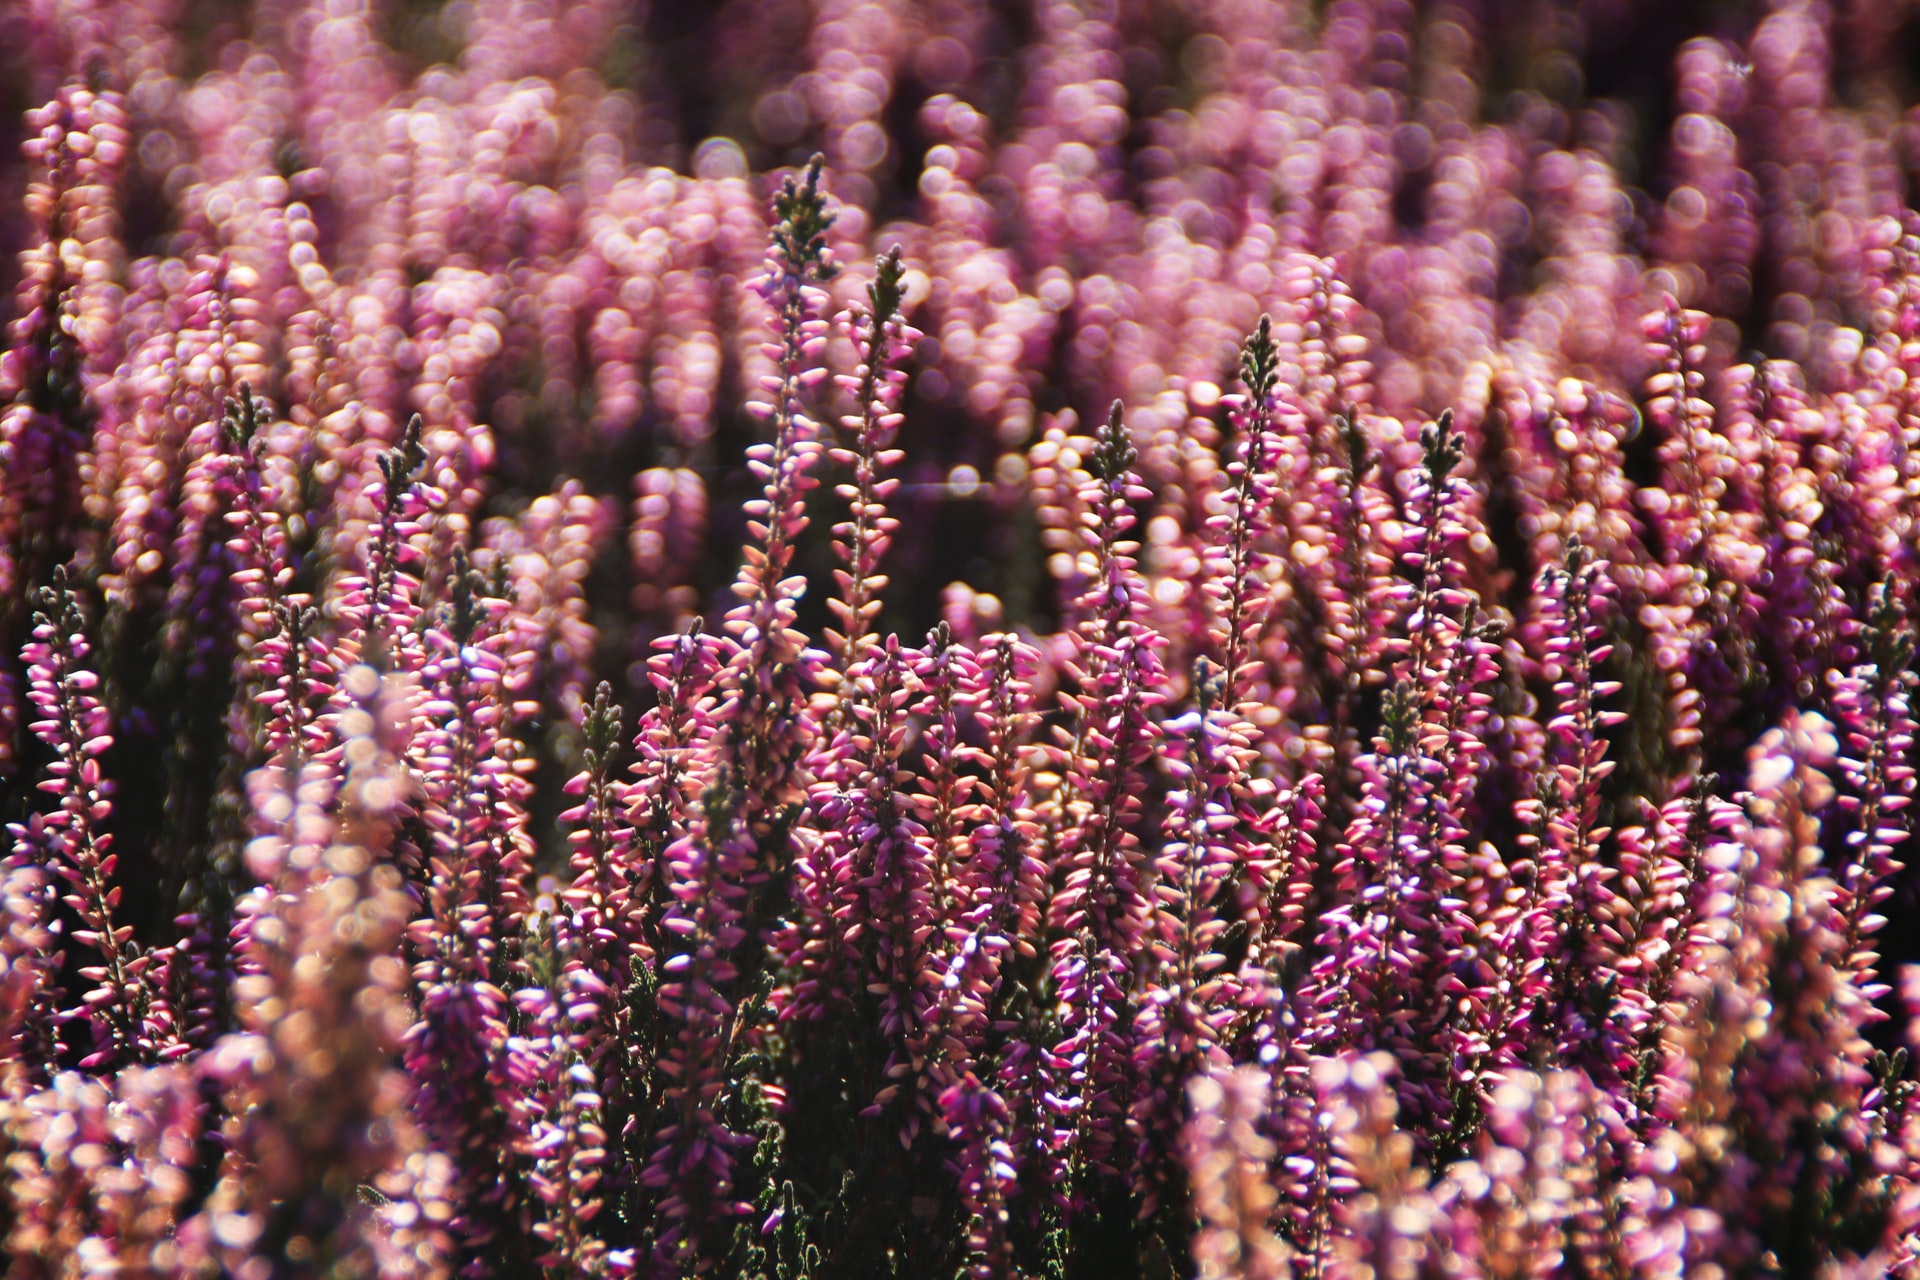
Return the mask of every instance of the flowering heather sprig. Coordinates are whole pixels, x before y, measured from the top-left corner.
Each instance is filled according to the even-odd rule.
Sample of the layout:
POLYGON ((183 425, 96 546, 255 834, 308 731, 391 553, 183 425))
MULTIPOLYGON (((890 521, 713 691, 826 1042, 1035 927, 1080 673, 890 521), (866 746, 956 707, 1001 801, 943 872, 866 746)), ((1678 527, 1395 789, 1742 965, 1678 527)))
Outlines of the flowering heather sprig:
MULTIPOLYGON (((669 681, 659 705, 649 713, 655 739, 663 736, 658 722, 668 716, 663 748, 642 734, 642 782, 630 785, 617 777, 613 768, 621 732, 621 716, 609 684, 601 683, 583 718, 583 769, 564 789, 580 802, 559 816, 568 829, 572 881, 559 893, 559 910, 568 914, 569 965, 602 990, 600 1015, 579 1029, 580 1055, 602 1088, 602 1127, 616 1136, 608 1158, 612 1181, 623 1191, 636 1178, 635 1157, 627 1145, 629 1123, 637 1128, 648 1099, 648 1074, 659 1047, 646 1033, 645 995, 654 979, 665 867, 661 858, 684 816, 679 774, 686 749, 669 736, 679 730, 671 717, 681 712, 669 681), (653 796, 644 834, 637 829, 628 798, 651 788, 653 796)), ((698 654, 690 634, 680 638, 684 653, 698 654)))
POLYGON ((877 1116, 898 1098, 903 1141, 909 1142, 921 1124, 921 1108, 931 1103, 915 1075, 924 1062, 935 980, 931 893, 933 852, 910 796, 898 789, 910 707, 915 695, 906 658, 895 638, 850 670, 840 695, 850 718, 837 737, 835 774, 816 785, 812 806, 821 833, 806 856, 805 896, 798 904, 807 944, 797 960, 797 1001, 788 1016, 856 1012, 875 1025, 880 1080, 850 1082, 854 1091, 878 1094, 862 1114, 877 1116))
POLYGON ((301 594, 293 594, 271 607, 271 628, 257 641, 251 656, 259 687, 256 696, 267 715, 260 735, 269 765, 297 777, 305 761, 326 749, 330 739, 317 711, 331 700, 335 691, 330 649, 321 632, 321 613, 301 594))
POLYGON ((1213 542, 1203 586, 1215 610, 1212 629, 1226 683, 1223 702, 1228 711, 1237 707, 1252 673, 1243 671, 1249 653, 1260 652, 1263 621, 1269 605, 1266 543, 1276 493, 1271 472, 1281 451, 1274 435, 1275 399, 1279 379, 1278 356, 1271 317, 1263 315, 1254 333, 1247 338, 1240 357, 1241 378, 1246 388, 1245 403, 1234 405, 1231 412, 1240 453, 1224 470, 1226 510, 1207 519, 1213 542))
POLYGON ((1015 1274, 1010 1242, 1008 1202, 1017 1178, 1012 1149, 1005 1136, 1009 1126, 1005 1105, 998 1094, 968 1073, 944 1092, 939 1100, 945 1126, 959 1149, 954 1161, 963 1208, 968 1216, 966 1275, 973 1280, 1006 1280, 1015 1274))
POLYGON ((39 592, 32 638, 22 655, 28 671, 28 697, 38 717, 28 727, 54 754, 38 787, 58 799, 57 809, 12 827, 15 841, 36 852, 68 886, 62 898, 85 926, 72 937, 95 953, 98 961, 80 968, 78 976, 92 985, 81 997, 81 1008, 64 1012, 64 1019, 83 1024, 92 1043, 80 1065, 90 1069, 175 1056, 177 1041, 165 992, 166 955, 136 944, 133 927, 116 920, 124 890, 114 881, 118 862, 106 824, 112 815, 111 784, 103 775, 99 761, 113 743, 109 714, 96 695, 100 678, 90 667, 86 624, 63 569, 56 569, 53 584, 39 592))
MULTIPOLYGON (((526 906, 524 824, 516 767, 519 745, 505 734, 504 601, 488 596, 481 576, 457 552, 444 616, 425 634, 429 652, 419 678, 439 695, 420 705, 407 754, 415 772, 420 820, 428 835, 423 913, 410 926, 409 939, 421 959, 415 968, 422 1014, 406 1035, 406 1061, 417 1087, 415 1107, 423 1128, 471 1181, 462 1190, 495 1212, 512 1211, 514 1191, 498 1168, 506 1137, 506 1117, 492 1085, 503 1069, 507 1029, 507 984, 526 906)), ((473 1250, 491 1238, 494 1224, 471 1210, 452 1223, 464 1249, 473 1250)))
POLYGON ((1648 382, 1648 418, 1664 432, 1660 452, 1664 473, 1661 487, 1648 489, 1641 505, 1649 510, 1649 535, 1662 572, 1649 576, 1648 594, 1656 608, 1646 612, 1657 635, 1651 647, 1656 664, 1664 672, 1683 672, 1667 699, 1666 748, 1684 761, 1696 759, 1704 737, 1700 724, 1728 708, 1707 701, 1710 692, 1724 701, 1732 696, 1727 688, 1703 687, 1693 677, 1705 669, 1723 687, 1725 677, 1703 653, 1710 627, 1709 608, 1716 585, 1728 581, 1718 533, 1722 481, 1717 475, 1713 406, 1701 397, 1706 377, 1699 367, 1706 354, 1702 345, 1708 318, 1699 312, 1684 312, 1671 302, 1662 310, 1648 315, 1643 323, 1649 352, 1662 366, 1648 382))
POLYGON ((524 1030, 507 1041, 505 1077, 516 1093, 514 1123, 532 1165, 527 1177, 529 1192, 544 1210, 531 1232, 547 1249, 535 1260, 550 1273, 585 1276, 622 1273, 593 1224, 605 1208, 602 1192, 607 1138, 602 1122, 603 1102, 588 1053, 611 989, 580 961, 585 922, 578 917, 530 917, 530 928, 537 935, 528 941, 530 975, 536 983, 516 990, 512 1003, 524 1030))
POLYGON ((636 902, 649 905, 641 920, 656 924, 671 884, 664 871, 665 851, 685 833, 695 799, 699 768, 714 725, 714 685, 722 668, 722 640, 704 632, 704 619, 695 618, 677 635, 662 637, 653 643, 658 652, 647 661, 647 677, 658 701, 642 716, 634 742, 633 780, 626 788, 626 818, 637 846, 629 874, 629 886, 636 902))
POLYGON ((1636 904, 1621 966, 1626 977, 1616 994, 1616 1014, 1633 1041, 1633 1123, 1643 1136, 1657 1119, 1671 1119, 1685 1088, 1684 1081, 1667 1077, 1668 1035, 1685 1026, 1689 1014, 1687 985, 1713 939, 1714 923, 1709 911, 1722 887, 1712 868, 1726 858, 1725 836, 1739 816, 1732 805, 1711 795, 1719 779, 1708 774, 1694 781, 1692 793, 1649 813, 1647 823, 1623 828, 1618 834, 1623 888, 1636 904))
POLYGON ((906 713, 914 693, 906 657, 894 639, 851 673, 861 687, 861 701, 854 706, 853 749, 859 772, 849 781, 855 794, 845 821, 856 842, 846 865, 836 867, 836 880, 850 897, 849 910, 836 912, 836 923, 847 930, 867 996, 878 996, 877 1027, 888 1052, 875 1108, 894 1104, 897 1095, 906 1114, 902 1142, 911 1143, 921 1124, 916 1106, 929 1107, 934 1099, 914 1096, 925 1084, 916 1078, 928 1055, 928 1023, 935 973, 930 945, 935 935, 932 895, 933 850, 924 825, 912 814, 912 801, 897 786, 909 724, 906 713))
POLYGON ((1303 1275, 1318 1276, 1324 1264, 1330 1229, 1330 1172, 1326 1137, 1311 1082, 1313 1058, 1308 1045, 1318 1029, 1311 984, 1300 980, 1310 964, 1300 934, 1320 866, 1316 835, 1321 825, 1323 788, 1319 774, 1309 774, 1275 804, 1268 856, 1252 858, 1238 895, 1247 948, 1238 976, 1237 1004, 1223 1038, 1232 1060, 1256 1062, 1269 1076, 1272 1104, 1263 1128, 1288 1155, 1276 1163, 1274 1178, 1287 1238, 1301 1251, 1303 1275))
MULTIPOLYGON (((250 504, 246 472, 235 464, 258 428, 263 407, 252 402, 250 385, 240 390, 247 406, 235 410, 236 402, 219 395, 216 384, 213 404, 188 408, 192 423, 181 446, 185 458, 172 504, 173 536, 164 558, 169 570, 160 647, 181 669, 179 678, 197 693, 234 663, 235 637, 245 635, 248 582, 239 577, 247 562, 231 553, 229 523, 250 504)), ((209 274, 207 305, 219 316, 227 306, 228 271, 218 264, 209 274)), ((214 380, 225 378, 224 355, 212 353, 214 380)))
MULTIPOLYGON (((261 430, 268 420, 269 407, 254 395, 250 384, 242 380, 224 406, 221 427, 221 460, 219 505, 229 529, 224 548, 230 565, 229 584, 237 590, 233 613, 243 641, 236 663, 239 688, 264 692, 274 680, 265 668, 274 658, 284 663, 290 655, 283 651, 269 659, 259 653, 260 646, 275 629, 277 611, 286 607, 285 594, 294 571, 288 557, 285 522, 271 504, 262 458, 267 443, 261 430)), ((284 732, 289 743, 297 737, 297 721, 284 732)), ((298 716, 290 707, 285 714, 298 716)))
MULTIPOLYGON (((1387 621, 1376 584, 1391 572, 1392 549, 1376 546, 1386 495, 1371 481, 1380 460, 1369 439, 1367 338, 1353 329, 1358 305, 1334 263, 1308 255, 1290 255, 1285 268, 1286 326, 1301 373, 1297 386, 1283 388, 1281 443, 1273 458, 1296 583, 1294 593, 1306 634, 1295 647, 1316 655, 1325 715, 1346 716, 1348 699, 1338 696, 1342 686, 1353 688, 1377 657, 1387 621)), ((1333 724, 1337 743, 1344 740, 1347 725, 1343 719, 1333 724)))
POLYGON ((1048 1052, 1056 1035, 1055 1010, 1043 1000, 1051 949, 1048 943, 1049 876, 1032 787, 1037 746, 1031 740, 1038 718, 1031 679, 1039 656, 1016 636, 1000 632, 983 639, 983 659, 973 668, 967 695, 981 722, 985 743, 965 753, 984 775, 976 780, 976 801, 966 818, 971 828, 955 901, 969 906, 961 920, 975 930, 954 963, 969 959, 968 950, 992 968, 983 1005, 990 1035, 972 1051, 983 1063, 999 1059, 991 1081, 1007 1109, 1010 1162, 1030 1208, 1052 1196, 1061 1176, 1057 1132, 1060 1103, 1058 1071, 1048 1052))
POLYGON ((358 641, 361 654, 378 666, 394 660, 408 647, 405 639, 419 613, 418 578, 403 571, 402 565, 418 555, 412 541, 425 531, 419 518, 430 504, 417 479, 427 460, 420 416, 412 416, 396 447, 375 457, 381 481, 368 484, 367 493, 374 507, 376 524, 365 540, 363 571, 342 581, 339 609, 358 641))
POLYGON ((832 216, 819 186, 822 161, 815 157, 802 178, 789 177, 774 204, 778 216, 763 291, 777 310, 777 340, 766 345, 767 354, 778 361, 779 372, 765 378, 773 403, 756 405, 756 411, 771 419, 774 439, 748 450, 748 467, 763 486, 763 497, 745 503, 751 539, 733 592, 744 601, 728 613, 724 628, 732 647, 721 681, 723 699, 714 721, 722 730, 716 754, 756 812, 784 801, 806 732, 798 686, 805 637, 792 626, 804 579, 787 578, 795 540, 807 526, 805 494, 819 483, 809 474, 821 451, 816 424, 804 413, 801 391, 823 379, 828 370, 812 363, 826 348, 827 328, 819 313, 826 299, 817 284, 836 270, 824 241, 832 216))
POLYGON ((1667 473, 1662 488, 1668 503, 1654 524, 1666 563, 1687 565, 1711 556, 1708 547, 1720 513, 1718 498, 1726 486, 1715 465, 1715 446, 1721 442, 1713 427, 1714 406, 1702 397, 1707 377, 1700 366, 1705 357, 1706 314, 1683 310, 1670 298, 1661 311, 1649 314, 1644 322, 1649 352, 1661 364, 1646 385, 1648 418, 1664 435, 1660 454, 1667 473))
POLYGON ((736 777, 723 769, 708 783, 690 817, 687 833, 666 849, 663 861, 671 899, 661 924, 664 945, 656 960, 660 980, 654 1001, 664 1017, 666 1036, 657 1069, 664 1078, 657 1102, 659 1125, 640 1181, 659 1195, 659 1212, 665 1219, 658 1246, 666 1263, 696 1270, 711 1264, 723 1226, 752 1205, 734 1198, 734 1151, 742 1142, 721 1120, 729 1060, 740 1028, 730 991, 739 984, 743 946, 755 940, 743 924, 759 846, 743 815, 745 806, 736 777))
POLYGON ((1289 584, 1285 651, 1268 646, 1268 664, 1286 673, 1284 683, 1295 688, 1294 717, 1316 757, 1323 756, 1331 794, 1342 795, 1358 746, 1353 719, 1368 673, 1380 666, 1392 614, 1385 587, 1393 568, 1393 549, 1382 546, 1378 533, 1394 517, 1378 478, 1379 462, 1361 419, 1348 411, 1323 424, 1294 407, 1281 413, 1282 430, 1273 453, 1277 507, 1287 519, 1275 532, 1286 541, 1289 584), (1298 654, 1300 666, 1289 669, 1287 654, 1298 654))
POLYGON ((572 882, 561 894, 567 910, 576 914, 586 935, 575 961, 615 989, 624 989, 630 977, 628 968, 639 940, 639 913, 644 903, 634 899, 632 831, 624 815, 629 788, 615 773, 614 762, 622 736, 622 716, 610 685, 602 681, 583 714, 583 769, 566 784, 565 792, 580 802, 560 815, 560 821, 568 825, 572 882))
POLYGON ((1818 686, 1825 667, 1843 658, 1834 648, 1842 637, 1848 604, 1834 576, 1839 566, 1817 546, 1826 511, 1821 491, 1829 484, 1812 463, 1821 451, 1820 433, 1809 433, 1801 390, 1793 385, 1794 371, 1772 361, 1740 366, 1729 372, 1728 409, 1751 417, 1760 465, 1758 506, 1762 515, 1768 580, 1754 588, 1761 595, 1755 641, 1766 659, 1770 684, 1804 702, 1818 686))
POLYGON ((1413 512, 1402 536, 1402 557, 1413 578, 1395 584, 1394 593, 1405 601, 1403 628, 1372 754, 1359 758, 1360 802, 1334 870, 1342 900, 1325 918, 1315 976, 1316 1038, 1351 1047, 1373 1048, 1372 1035, 1384 1035, 1409 1062, 1401 1083, 1406 1102, 1445 1116, 1462 1062, 1451 1011, 1479 996, 1473 969, 1452 964, 1454 947, 1470 928, 1459 891, 1467 873, 1465 836, 1473 820, 1472 805, 1494 664, 1493 650, 1475 598, 1455 585, 1463 574, 1454 550, 1467 536, 1457 511, 1457 479, 1451 475, 1464 449, 1448 411, 1422 432, 1423 464, 1408 497, 1413 512), (1407 1007, 1415 982, 1443 997, 1418 1009, 1407 1007), (1415 1070, 1408 1040, 1431 1044, 1424 1069, 1415 1070))
POLYGON ((861 411, 842 420, 854 435, 852 448, 837 447, 829 451, 830 461, 854 471, 853 483, 837 486, 836 495, 850 504, 850 520, 834 527, 835 551, 842 567, 834 572, 839 594, 828 604, 841 630, 826 635, 835 650, 836 668, 843 677, 877 639, 870 630, 889 579, 878 571, 899 521, 887 514, 886 501, 900 483, 882 474, 898 466, 905 454, 887 447, 904 418, 899 410, 906 379, 905 362, 911 357, 918 332, 906 324, 900 313, 904 267, 898 245, 876 263, 875 279, 867 288, 869 308, 845 319, 861 360, 855 371, 838 379, 841 389, 854 397, 861 411))
POLYGON ((1135 1096, 1132 1028, 1150 919, 1151 868, 1137 834, 1146 765, 1161 734, 1150 714, 1163 697, 1158 637, 1142 620, 1147 590, 1135 567, 1137 544, 1126 537, 1134 522, 1131 503, 1148 496, 1132 468, 1136 458, 1117 402, 1089 457, 1092 473, 1079 499, 1091 516, 1081 536, 1095 563, 1069 668, 1078 685, 1076 725, 1066 747, 1065 774, 1051 803, 1059 821, 1083 806, 1085 815, 1061 833, 1050 926, 1054 933, 1052 982, 1062 1009, 1062 1038, 1052 1055, 1067 1067, 1074 1110, 1068 1128, 1067 1152, 1078 1213, 1099 1212, 1091 1198, 1105 1178, 1130 1175, 1135 1161, 1123 1120, 1135 1096))
POLYGON ((1046 902, 1046 868, 1038 857, 1032 810, 1030 739, 1038 717, 1031 679, 1038 657, 1030 645, 1005 632, 984 638, 981 659, 973 668, 966 695, 984 726, 984 745, 966 749, 966 758, 983 770, 975 791, 979 797, 970 815, 969 853, 963 867, 960 900, 970 905, 966 923, 983 927, 1028 958, 1034 958, 1046 902))
POLYGON ((1321 774, 1309 773, 1275 800, 1270 816, 1260 819, 1266 825, 1265 847, 1250 851, 1237 890, 1237 913, 1249 927, 1244 982, 1257 986, 1266 980, 1254 978, 1254 971, 1261 970, 1276 981, 1302 954, 1302 945, 1297 936, 1305 922, 1313 887, 1321 871, 1317 838, 1324 816, 1324 781, 1321 774))
POLYGON ((643 715, 635 741, 631 783, 593 780, 609 761, 612 707, 597 695, 588 723, 589 771, 575 782, 584 788, 588 804, 569 813, 567 821, 588 820, 586 832, 575 830, 576 881, 563 897, 597 927, 589 953, 600 977, 616 991, 606 1040, 594 1047, 592 1058, 604 1081, 610 1128, 621 1143, 612 1173, 622 1185, 632 1184, 648 1154, 656 1090, 650 1074, 665 1046, 659 1038, 660 1021, 648 1018, 662 962, 675 952, 675 935, 664 928, 676 884, 668 854, 686 838, 693 815, 700 748, 710 730, 711 688, 720 667, 720 640, 704 634, 697 618, 680 635, 658 639, 647 672, 658 702, 643 715), (620 796, 625 808, 613 821, 594 818, 594 807, 620 796))
POLYGON ((806 526, 805 493, 817 483, 807 474, 821 449, 798 397, 827 371, 809 364, 826 346, 818 282, 834 273, 824 237, 833 217, 819 188, 821 161, 816 157, 802 177, 789 177, 775 201, 777 220, 763 293, 777 310, 777 340, 767 346, 780 371, 765 380, 774 402, 760 408, 773 421, 774 441, 749 449, 749 465, 764 487, 764 497, 746 504, 752 538, 734 591, 743 600, 727 616, 728 651, 709 721, 716 729, 702 753, 706 771, 684 835, 666 849, 664 886, 670 898, 661 926, 669 942, 659 959, 658 1005, 668 1019, 660 1127, 642 1181, 665 1192, 659 1208, 670 1224, 660 1237, 662 1255, 685 1267, 710 1265, 721 1226, 748 1207, 733 1198, 733 1149, 741 1140, 717 1116, 736 1033, 742 979, 764 967, 764 940, 785 889, 792 792, 810 728, 800 697, 804 637, 791 626, 804 580, 787 578, 795 539, 806 526))
POLYGON ((1620 690, 1617 682, 1598 680, 1593 673, 1611 654, 1598 613, 1606 604, 1606 581, 1577 540, 1570 540, 1564 570, 1549 571, 1538 595, 1543 607, 1539 649, 1553 682, 1555 713, 1544 725, 1551 741, 1548 774, 1532 817, 1542 831, 1535 869, 1537 900, 1534 927, 1547 935, 1527 938, 1521 954, 1539 961, 1553 978, 1552 1007, 1532 1019, 1541 1031, 1555 1036, 1559 1060, 1580 1066, 1598 1081, 1620 1066, 1619 1046, 1606 1043, 1611 1013, 1592 975, 1610 969, 1611 954, 1621 941, 1617 919, 1622 913, 1601 846, 1611 833, 1598 823, 1602 784, 1613 770, 1603 731, 1624 721, 1625 714, 1596 706, 1620 690))
POLYGON ((1227 968, 1218 946, 1229 924, 1227 888, 1253 862, 1258 818, 1240 796, 1252 752, 1237 718, 1219 707, 1229 688, 1226 675, 1202 658, 1194 672, 1195 709, 1162 725, 1163 733, 1183 746, 1172 767, 1174 787, 1166 797, 1167 814, 1156 868, 1157 928, 1146 937, 1151 953, 1139 1021, 1135 1066, 1142 1086, 1128 1123, 1141 1151, 1139 1177, 1148 1213, 1169 1195, 1178 1196, 1177 1157, 1171 1142, 1182 1125, 1182 1085, 1226 1064, 1221 1042, 1239 1001, 1238 974, 1227 968))
POLYGON ((925 724, 913 810, 926 829, 932 857, 929 873, 931 919, 943 925, 935 931, 946 934, 934 948, 941 955, 951 949, 957 924, 973 912, 958 870, 967 841, 963 825, 974 811, 968 804, 977 780, 962 770, 969 758, 965 739, 976 718, 969 696, 981 683, 977 659, 970 647, 955 640, 951 626, 943 619, 928 634, 925 646, 912 657, 913 675, 922 696, 913 708, 925 724))
MULTIPOLYGON (((1910 836, 1906 814, 1912 800, 1916 777, 1910 761, 1915 733, 1911 702, 1914 637, 1888 581, 1871 588, 1862 638, 1863 661, 1830 684, 1829 700, 1840 735, 1839 771, 1846 790, 1839 798, 1839 810, 1847 815, 1844 851, 1831 868, 1835 883, 1833 906, 1841 936, 1841 966, 1858 986, 1861 999, 1878 1003, 1891 989, 1877 975, 1879 957, 1872 947, 1872 937, 1885 925, 1878 909, 1894 892, 1892 881, 1903 868, 1897 852, 1910 836)), ((1865 1016, 1876 1019, 1882 1014, 1871 1003, 1865 1016)))
POLYGON ((240 853, 246 807, 241 802, 243 770, 256 763, 298 774, 304 757, 325 749, 312 700, 329 692, 326 649, 316 641, 317 619, 303 595, 288 596, 292 578, 284 522, 270 499, 265 437, 271 432, 269 410, 243 378, 225 402, 216 433, 189 465, 181 484, 179 530, 172 557, 176 573, 160 646, 179 662, 175 675, 183 692, 172 719, 167 835, 155 843, 172 847, 184 881, 173 968, 175 1013, 183 1038, 203 1049, 225 1017, 225 979, 233 894, 244 882, 240 853), (187 856, 192 828, 203 823, 221 834, 202 857, 187 856), (225 759, 220 761, 215 713, 224 701, 225 759))
MULTIPOLYGON (((792 820, 769 795, 746 784, 745 767, 786 767, 739 734, 721 740, 712 728, 746 704, 757 704, 770 714, 794 714, 792 654, 762 650, 749 617, 767 615, 784 625, 793 607, 775 582, 770 596, 745 585, 755 562, 751 550, 742 593, 752 600, 729 615, 746 644, 723 649, 704 640, 697 624, 653 661, 652 679, 662 696, 654 721, 641 727, 638 799, 646 805, 646 819, 635 818, 643 848, 658 847, 655 876, 663 908, 650 947, 659 985, 652 1000, 663 1016, 656 1109, 660 1123, 640 1181, 662 1194, 659 1209, 668 1221, 656 1247, 664 1263, 698 1269, 712 1265, 723 1225, 752 1206, 733 1199, 733 1149, 743 1142, 719 1117, 735 1037, 744 1029, 732 994, 763 960, 752 889, 787 888, 764 864, 762 835, 780 839, 792 820), (756 676, 755 652, 769 664, 756 676), (711 685, 725 691, 707 697, 711 685)), ((769 503, 799 471, 768 474, 769 503)), ((756 744, 778 752, 786 743, 776 731, 756 744)))

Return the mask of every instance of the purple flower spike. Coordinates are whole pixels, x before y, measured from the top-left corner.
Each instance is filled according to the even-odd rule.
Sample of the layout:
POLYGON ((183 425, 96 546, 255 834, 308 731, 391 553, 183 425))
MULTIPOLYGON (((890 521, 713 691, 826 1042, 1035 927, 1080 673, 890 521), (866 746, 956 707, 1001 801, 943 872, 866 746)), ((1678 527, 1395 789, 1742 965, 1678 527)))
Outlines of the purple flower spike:
POLYGON ((16 845, 47 866, 67 887, 60 900, 76 913, 83 927, 72 936, 97 957, 77 972, 90 986, 60 1018, 85 1026, 93 1044, 82 1065, 94 1069, 169 1057, 177 1038, 165 980, 169 956, 135 943, 131 926, 117 922, 124 890, 115 882, 117 861, 106 825, 112 814, 111 786, 99 764, 113 740, 108 712, 98 697, 99 677, 86 663, 90 652, 86 626, 62 568, 39 596, 33 638, 22 654, 29 673, 28 697, 37 718, 28 729, 54 753, 39 788, 59 798, 57 810, 11 828, 16 845))

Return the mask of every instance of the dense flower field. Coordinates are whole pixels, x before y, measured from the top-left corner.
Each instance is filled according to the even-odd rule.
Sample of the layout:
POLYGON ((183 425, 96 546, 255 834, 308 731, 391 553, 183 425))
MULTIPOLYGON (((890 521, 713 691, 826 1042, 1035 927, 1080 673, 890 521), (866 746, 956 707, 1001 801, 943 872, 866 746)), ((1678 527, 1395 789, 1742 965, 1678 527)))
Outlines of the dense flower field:
POLYGON ((10 300, 0 380, 0 1224, 11 1277, 1204 1277, 1920 1277, 1920 904, 1906 854, 1915 763, 1911 621, 1920 603, 1920 116, 1904 4, 1411 0, 20 0, 0 7, 0 289, 10 300))

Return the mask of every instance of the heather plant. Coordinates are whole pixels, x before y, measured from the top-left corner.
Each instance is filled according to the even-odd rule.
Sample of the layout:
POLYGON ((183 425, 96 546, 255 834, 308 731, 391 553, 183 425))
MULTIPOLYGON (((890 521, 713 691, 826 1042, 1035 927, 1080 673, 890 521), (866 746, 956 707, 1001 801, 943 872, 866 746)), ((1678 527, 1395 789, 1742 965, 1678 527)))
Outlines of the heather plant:
POLYGON ((1920 1277, 1920 880, 1909 867, 1920 524, 1920 133, 1902 6, 1199 0, 729 0, 728 4, 31 1, 0 13, 0 212, 0 819, 0 1234, 9 1276, 849 1278, 1920 1277))

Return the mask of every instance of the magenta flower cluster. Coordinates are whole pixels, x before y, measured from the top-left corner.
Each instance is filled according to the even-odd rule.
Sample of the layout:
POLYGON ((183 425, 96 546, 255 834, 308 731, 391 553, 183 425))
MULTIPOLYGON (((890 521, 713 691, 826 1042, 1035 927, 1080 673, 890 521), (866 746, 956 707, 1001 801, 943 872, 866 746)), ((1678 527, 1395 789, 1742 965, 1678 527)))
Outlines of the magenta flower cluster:
POLYGON ((1910 859, 1920 512, 1920 127, 1906 56, 1920 29, 1900 4, 1268 0, 458 0, 28 0, 0 12, 0 129, 20 159, 0 161, 0 820, 0 1234, 8 1277, 211 1280, 625 1277, 1318 1280, 1920 1276, 1920 883, 1910 859))

